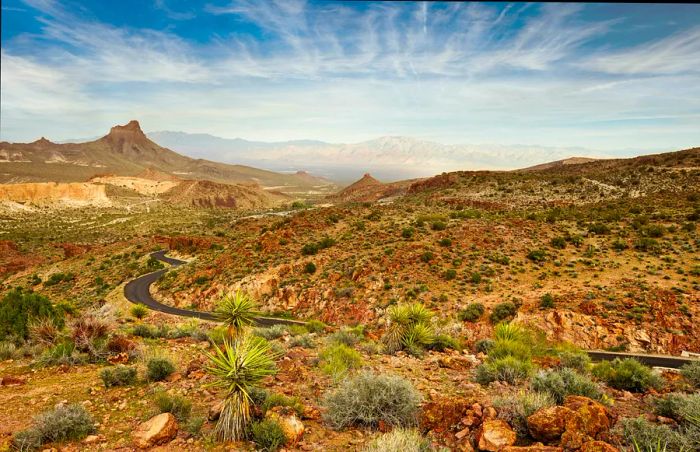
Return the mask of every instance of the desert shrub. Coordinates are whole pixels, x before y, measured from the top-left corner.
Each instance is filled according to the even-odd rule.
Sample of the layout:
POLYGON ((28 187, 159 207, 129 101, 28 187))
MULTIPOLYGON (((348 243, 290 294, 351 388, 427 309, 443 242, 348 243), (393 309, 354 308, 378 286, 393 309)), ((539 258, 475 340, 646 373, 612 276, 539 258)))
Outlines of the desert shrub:
POLYGON ((528 360, 531 358, 532 354, 531 346, 527 343, 511 339, 498 339, 494 341, 493 345, 488 352, 489 359, 496 359, 508 356, 512 356, 520 360, 528 360))
POLYGON ((280 324, 276 324, 269 327, 259 328, 255 328, 252 333, 267 340, 272 340, 277 339, 285 335, 288 331, 288 327, 280 324))
POLYGON ((346 327, 344 327, 337 331, 332 334, 328 337, 328 341, 331 343, 343 344, 351 347, 355 345, 360 339, 356 331, 346 327))
POLYGON ((30 290, 24 290, 20 288, 17 288, 5 294, 0 302, 0 341, 10 336, 26 339, 29 337, 29 327, 30 319, 37 320, 43 318, 51 318, 59 328, 64 324, 62 312, 54 307, 46 297, 30 290))
POLYGON ((551 239, 550 243, 552 247, 559 249, 563 249, 566 248, 566 239, 567 238, 559 236, 561 237, 556 237, 552 239, 551 239))
POLYGON ((422 262, 428 263, 429 262, 434 259, 434 253, 433 253, 429 251, 424 251, 426 252, 422 253, 420 258, 422 262))
POLYGON ((450 269, 445 270, 445 271, 443 274, 443 278, 446 280, 454 280, 456 277, 457 273, 455 269, 450 268, 450 269))
POLYGON ((546 309, 553 308, 555 304, 555 300, 553 296, 549 293, 545 293, 547 294, 542 295, 540 299, 540 307, 544 309, 546 309))
POLYGON ((624 419, 619 423, 617 429, 623 438, 626 444, 632 447, 639 452, 655 451, 680 452, 691 450, 686 447, 686 439, 678 432, 673 430, 666 425, 661 425, 652 423, 642 417, 632 419, 632 418, 624 419))
POLYGON ((43 351, 36 361, 37 365, 41 366, 64 365, 71 365, 82 364, 88 361, 88 356, 79 352, 72 341, 66 340, 65 340, 43 351))
POLYGON ((483 315, 485 311, 483 304, 479 303, 470 303, 466 308, 460 311, 458 315, 459 320, 464 321, 475 322, 480 319, 483 315))
POLYGON ((0 341, 0 360, 4 360, 13 359, 19 354, 17 347, 12 343, 8 341, 0 341))
POLYGON ((649 252, 658 251, 660 247, 658 241, 652 238, 646 237, 641 237, 635 242, 634 246, 637 250, 645 252, 649 252))
POLYGON ((659 389, 663 386, 663 379, 649 368, 633 358, 620 359, 618 358, 611 362, 606 361, 596 364, 592 370, 594 376, 603 381, 613 388, 635 392, 643 392, 650 388, 659 389))
POLYGON ((588 232, 593 234, 600 235, 605 235, 609 233, 610 233, 610 227, 603 223, 594 223, 588 226, 588 232))
POLYGON ((307 262, 304 267, 304 272, 308 274, 313 274, 315 273, 317 269, 315 264, 312 262, 307 262))
POLYGON ((131 306, 130 312, 132 316, 138 319, 143 319, 148 313, 148 308, 142 304, 137 304, 132 307, 131 306))
POLYGON ((434 341, 434 333, 430 324, 433 314, 423 305, 419 303, 415 303, 410 305, 404 305, 392 306, 389 310, 389 316, 390 324, 382 338, 382 340, 389 354, 402 349, 412 354, 419 355, 423 349, 429 346, 434 341))
POLYGON ((93 419, 81 404, 71 404, 58 407, 40 414, 34 418, 33 427, 17 433, 13 439, 14 446, 19 450, 33 450, 46 443, 55 443, 73 440, 79 440, 96 431, 93 419))
POLYGON ((420 393, 412 386, 410 382, 398 376, 382 374, 362 373, 351 379, 345 380, 336 390, 324 395, 323 404, 326 409, 324 420, 335 429, 341 429, 353 425, 377 427, 380 421, 392 426, 411 426, 416 424, 419 404, 421 400, 420 393))
POLYGON ((526 341, 530 339, 529 331, 526 330, 519 325, 515 323, 507 323, 503 322, 496 325, 494 332, 494 336, 495 340, 510 341, 526 341))
POLYGON ((477 353, 485 353, 487 354, 494 344, 494 341, 491 339, 485 338, 487 339, 481 339, 477 341, 474 345, 474 348, 477 353))
POLYGON ((621 252, 619 251, 623 251, 628 248, 628 246, 626 242, 622 240, 618 239, 616 239, 612 244, 612 248, 616 251, 621 252))
POLYGON ((387 433, 382 434, 370 442, 363 450, 363 452, 428 452, 432 450, 431 443, 428 439, 424 438, 417 430, 397 428, 387 433))
POLYGON ((55 343, 61 337, 61 329, 53 318, 49 317, 42 317, 37 319, 31 319, 28 326, 30 339, 35 343, 49 346, 55 343))
POLYGON ((555 400, 546 392, 528 392, 511 393, 503 396, 498 396, 493 400, 493 404, 497 411, 499 418, 509 423, 520 437, 524 438, 529 436, 527 424, 527 418, 540 409, 555 405, 555 400))
POLYGON ((560 362, 559 366, 563 368, 568 368, 573 369, 579 372, 588 372, 589 368, 590 368, 591 360, 587 353, 583 352, 567 351, 563 351, 558 354, 560 362))
POLYGON ((108 367, 101 370, 100 376, 106 388, 116 386, 125 386, 135 384, 137 377, 137 370, 133 367, 119 365, 115 367, 108 367))
POLYGON ((457 350, 461 350, 462 346, 460 342, 456 339, 449 335, 445 334, 438 334, 433 337, 433 341, 427 346, 428 349, 442 352, 448 349, 457 350))
POLYGON ((359 368, 362 364, 362 359, 360 354, 355 350, 342 343, 335 343, 322 350, 319 356, 321 369, 325 373, 332 376, 336 379, 343 377, 349 369, 359 368))
POLYGON ((160 413, 171 413, 179 422, 183 423, 187 421, 191 413, 192 404, 189 400, 181 396, 168 394, 167 392, 159 391, 155 396, 154 401, 160 413))
POLYGON ((402 228, 402 237, 408 239, 412 238, 414 234, 415 231, 413 227, 402 228))
POLYGON ((322 322, 318 320, 313 319, 306 322, 306 327, 309 332, 316 333, 320 333, 324 332, 326 327, 325 323, 322 322))
POLYGON ((602 400, 603 393, 596 383, 586 376, 578 373, 572 369, 566 368, 548 371, 541 371, 533 378, 531 383, 532 387, 535 391, 549 394, 558 404, 562 404, 566 396, 571 395, 578 395, 587 397, 596 400, 602 400))
POLYGON ((513 384, 517 383, 528 378, 532 372, 533 367, 531 362, 521 360, 512 356, 506 356, 501 358, 491 359, 477 367, 475 373, 475 380, 482 385, 486 385, 491 382, 496 381, 501 381, 513 384))
POLYGON ((298 397, 291 397, 276 393, 266 395, 264 401, 260 405, 263 415, 272 408, 277 407, 290 407, 296 412, 298 416, 302 416, 304 411, 304 407, 301 401, 298 397))
POLYGON ((517 309, 515 305, 511 302, 503 302, 498 304, 494 307, 490 316, 490 320, 493 324, 497 324, 503 321, 509 320, 513 318, 517 313, 517 309))
POLYGON ((312 337, 308 334, 304 334, 299 336, 293 337, 289 343, 289 347, 298 347, 310 349, 315 347, 315 343, 312 337))
POLYGON ((207 419, 203 416, 191 416, 187 421, 184 427, 188 434, 192 436, 197 436, 200 434, 201 430, 207 419))
POLYGON ((700 360, 683 365, 680 369, 680 371, 683 376, 690 384, 696 388, 700 388, 700 360))
POLYGON ((75 280, 75 275, 71 273, 55 273, 50 276, 44 284, 46 287, 51 286, 59 284, 63 282, 69 282, 75 280))
POLYGON ((71 323, 71 335, 76 347, 79 351, 87 353, 94 358, 99 358, 103 353, 106 348, 107 336, 111 328, 109 321, 96 312, 89 312, 75 319, 71 323))
POLYGON ((444 221, 436 221, 431 224, 431 228, 436 231, 442 231, 446 229, 447 225, 444 221))
POLYGON ((161 357, 153 357, 148 360, 146 364, 146 374, 149 381, 161 381, 165 379, 175 372, 175 366, 169 358, 161 357))
POLYGON ((153 338, 157 337, 157 332, 154 327, 142 323, 140 323, 135 325, 132 329, 131 333, 135 336, 146 338, 153 338))
POLYGON ((534 262, 542 262, 546 260, 547 258, 547 253, 545 250, 539 249, 535 249, 537 250, 532 250, 528 252, 527 257, 530 260, 534 262))
POLYGON ((250 425, 250 438, 256 443, 258 450, 269 452, 277 451, 281 447, 287 442, 287 439, 283 429, 277 421, 270 419, 264 419, 260 421, 254 422, 250 425))
POLYGON ((452 240, 449 238, 443 238, 439 240, 439 245, 444 247, 448 247, 452 246, 452 240))
POLYGON ((680 424, 686 426, 693 426, 700 429, 700 393, 689 394, 675 393, 671 393, 659 398, 653 399, 654 411, 656 414, 674 419, 680 424))

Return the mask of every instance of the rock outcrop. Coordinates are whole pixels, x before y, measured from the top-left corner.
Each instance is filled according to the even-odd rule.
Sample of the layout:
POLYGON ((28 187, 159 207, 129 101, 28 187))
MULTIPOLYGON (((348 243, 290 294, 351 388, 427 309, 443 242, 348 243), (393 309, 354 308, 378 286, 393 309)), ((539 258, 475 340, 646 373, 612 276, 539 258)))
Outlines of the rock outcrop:
POLYGON ((164 444, 172 440, 176 435, 178 431, 178 425, 174 416, 170 413, 163 413, 153 417, 147 421, 138 426, 132 435, 134 443, 137 447, 145 449, 155 446, 164 444))

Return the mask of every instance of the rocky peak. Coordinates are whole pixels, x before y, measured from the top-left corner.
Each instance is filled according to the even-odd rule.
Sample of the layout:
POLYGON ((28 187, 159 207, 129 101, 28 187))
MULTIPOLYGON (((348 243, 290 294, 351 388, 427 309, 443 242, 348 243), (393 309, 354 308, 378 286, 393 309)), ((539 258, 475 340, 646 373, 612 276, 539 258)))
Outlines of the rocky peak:
POLYGON ((119 135, 129 133, 142 136, 146 137, 142 130, 138 121, 136 120, 132 120, 125 125, 121 126, 122 125, 117 125, 111 128, 109 135, 119 135))
POLYGON ((41 138, 37 140, 32 143, 31 144, 42 147, 44 146, 53 145, 54 143, 44 137, 41 137, 41 138))

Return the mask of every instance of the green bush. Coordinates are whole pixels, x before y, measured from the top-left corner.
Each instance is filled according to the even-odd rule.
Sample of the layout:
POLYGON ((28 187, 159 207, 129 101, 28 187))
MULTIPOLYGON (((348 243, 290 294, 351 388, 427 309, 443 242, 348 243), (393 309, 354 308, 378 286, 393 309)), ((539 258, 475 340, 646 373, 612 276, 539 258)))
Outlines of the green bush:
POLYGON ((307 262, 304 267, 304 269, 305 273, 309 274, 313 274, 315 273, 317 269, 315 264, 312 262, 307 262))
POLYGON ((272 408, 277 407, 290 407, 301 417, 304 412, 304 407, 301 401, 298 397, 289 397, 282 394, 274 393, 267 395, 264 400, 260 405, 263 415, 272 408))
POLYGON ((567 245, 566 238, 564 237, 555 237, 550 242, 551 246, 557 249, 562 249, 566 248, 566 243, 567 245))
POLYGON ((549 293, 545 293, 540 299, 540 306, 542 309, 546 309, 553 308, 555 305, 555 300, 553 296, 549 293))
POLYGON ((675 452, 687 452, 691 450, 687 447, 686 440, 679 432, 673 430, 666 425, 652 423, 642 417, 633 419, 631 418, 624 419, 619 423, 617 429, 628 446, 633 447, 636 452, 658 451, 675 452))
POLYGON ((155 357, 148 360, 146 364, 147 375, 148 381, 161 381, 165 379, 175 372, 176 369, 174 364, 167 358, 161 357, 155 357))
POLYGON ((494 341, 493 345, 488 352, 489 359, 496 359, 508 356, 512 356, 520 360, 530 360, 532 355, 532 350, 530 345, 520 341, 511 339, 498 339, 494 341))
POLYGON ((529 392, 512 393, 496 397, 493 401, 493 405, 496 409, 498 414, 498 418, 503 420, 509 423, 520 437, 525 438, 529 436, 529 432, 526 419, 540 409, 555 405, 555 401, 548 393, 540 392, 529 392))
POLYGON ((66 340, 46 349, 36 360, 37 365, 41 366, 66 365, 74 365, 86 363, 89 359, 88 355, 79 352, 76 348, 75 344, 70 340, 66 340))
POLYGON ((575 395, 584 396, 596 400, 602 400, 603 393, 596 383, 584 375, 578 373, 572 369, 566 368, 556 370, 542 371, 535 375, 531 383, 532 387, 535 391, 549 394, 558 404, 562 404, 567 395, 575 395))
POLYGON ((403 228, 402 233, 402 237, 406 239, 409 239, 413 237, 415 231, 414 228, 410 227, 406 227, 408 228, 403 228))
POLYGON ((539 249, 535 249, 537 250, 532 250, 528 252, 527 257, 530 260, 534 262, 542 262, 546 260, 547 258, 547 253, 545 250, 539 249))
POLYGON ((344 344, 340 343, 334 343, 320 352, 319 356, 321 369, 325 373, 332 376, 336 379, 343 377, 349 369, 353 369, 361 367, 363 362, 360 353, 344 344))
POLYGON ((594 376, 603 381, 613 388, 635 392, 643 392, 650 388, 659 389, 663 386, 663 379, 649 368, 633 358, 620 359, 618 358, 611 362, 605 361, 595 365, 592 370, 594 376))
POLYGON ((464 321, 475 322, 480 319, 483 315, 485 311, 483 304, 479 303, 471 303, 464 309, 459 312, 458 316, 459 320, 464 321))
POLYGON ((93 419, 81 404, 72 404, 58 407, 52 410, 40 414, 34 418, 34 425, 28 429, 17 433, 12 441, 18 450, 31 450, 39 448, 41 444, 50 443, 58 443, 66 441, 79 440, 96 431, 93 419))
POLYGON ((75 275, 71 273, 55 273, 50 276, 44 284, 46 287, 51 286, 59 284, 63 282, 69 282, 75 280, 75 275))
POLYGON ((423 437, 418 430, 397 428, 387 433, 382 434, 370 442, 363 450, 363 452, 428 452, 432 450, 431 441, 423 437))
POLYGON ((497 324, 503 321, 510 320, 516 315, 517 311, 517 307, 511 302, 503 302, 498 304, 494 307, 490 316, 490 320, 493 324, 497 324))
POLYGON ((132 335, 145 338, 154 338, 158 337, 158 332, 155 328, 150 326, 150 325, 139 323, 132 328, 132 335))
POLYGON ((488 353, 493 346, 494 345, 494 341, 492 339, 486 338, 485 339, 481 339, 477 341, 474 345, 474 350, 478 353, 483 353, 488 354, 488 353))
POLYGON ((362 373, 353 378, 343 381, 337 389, 325 395, 323 399, 323 405, 326 410, 323 416, 326 422, 335 429, 341 429, 351 426, 366 426, 376 428, 381 421, 392 427, 406 427, 416 425, 421 399, 420 393, 414 388, 410 382, 398 376, 384 374, 362 373))
POLYGON ((156 393, 154 401, 160 413, 171 413, 179 422, 184 423, 188 420, 191 413, 192 404, 189 400, 181 396, 168 394, 167 392, 161 391, 156 393))
POLYGON ((591 364, 591 360, 587 353, 582 351, 563 351, 558 354, 560 362, 559 366, 563 368, 570 368, 582 373, 588 372, 591 364))
POLYGON ((137 371, 135 368, 121 365, 105 368, 100 372, 100 376, 106 388, 116 386, 125 386, 135 384, 137 377, 137 371))
POLYGON ((700 360, 699 360, 683 365, 680 369, 680 371, 683 376, 691 385, 697 389, 700 389, 700 360))
POLYGON ((250 437, 256 444, 259 450, 270 452, 276 451, 284 445, 287 441, 287 439, 283 429, 277 421, 270 419, 265 419, 260 421, 254 422, 250 425, 250 437))
POLYGON ((48 298, 30 290, 24 290, 20 288, 16 288, 5 294, 0 302, 0 341, 10 336, 25 339, 29 338, 29 327, 30 319, 51 318, 60 329, 64 324, 63 313, 52 305, 48 298))
POLYGON ((148 313, 148 308, 142 304, 135 304, 130 310, 131 315, 136 318, 139 319, 143 319, 148 313))
POLYGON ((445 270, 443 277, 445 280, 454 280, 456 277, 457 273, 455 269, 450 268, 450 269, 445 270))
POLYGON ((343 344, 351 347, 355 345, 360 339, 356 331, 346 327, 344 327, 335 332, 328 337, 328 341, 331 343, 343 344))
POLYGON ((436 221, 431 224, 431 228, 436 231, 442 231, 446 229, 447 225, 444 221, 436 221))
POLYGON ((8 341, 0 341, 0 360, 4 360, 13 359, 17 357, 19 353, 19 351, 16 346, 12 343, 8 341))
POLYGON ((491 382, 496 381, 501 381, 513 384, 517 383, 528 378, 532 372, 533 367, 531 362, 520 360, 512 356, 506 356, 501 358, 491 360, 491 359, 477 367, 475 373, 475 380, 482 385, 486 385, 491 382))
POLYGON ((285 325, 278 324, 267 327, 255 328, 253 333, 257 336, 261 337, 267 340, 272 340, 277 339, 283 336, 288 332, 288 327, 285 325))
POLYGON ((460 342, 456 339, 446 334, 438 334, 433 337, 433 341, 427 347, 428 349, 442 352, 448 349, 457 350, 461 350, 462 346, 460 342))
POLYGON ((656 414, 674 419, 680 424, 687 427, 696 427, 700 430, 700 393, 689 394, 675 393, 671 393, 659 398, 653 399, 654 410, 656 414))
POLYGON ((594 223, 590 225, 589 224, 588 231, 591 233, 598 235, 604 235, 610 233, 610 228, 606 224, 600 223, 594 223))
POLYGON ((318 320, 313 319, 306 322, 306 327, 309 332, 316 333, 320 333, 324 332, 326 327, 325 323, 322 322, 318 320))

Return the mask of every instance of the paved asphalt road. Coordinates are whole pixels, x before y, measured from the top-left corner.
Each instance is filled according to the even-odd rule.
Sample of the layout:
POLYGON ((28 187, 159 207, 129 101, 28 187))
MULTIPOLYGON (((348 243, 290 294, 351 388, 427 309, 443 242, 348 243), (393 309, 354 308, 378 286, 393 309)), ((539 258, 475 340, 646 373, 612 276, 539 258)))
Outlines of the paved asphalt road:
MULTIPOLYGON (((150 292, 150 288, 151 284, 161 277, 168 269, 163 269, 146 274, 131 281, 124 286, 124 295, 130 302, 145 305, 151 309, 170 314, 179 316, 197 318, 205 320, 215 321, 216 319, 213 313, 207 312, 182 309, 160 303, 154 299, 150 292)), ((267 317, 257 317, 257 323, 262 326, 269 326, 277 324, 298 325, 304 325, 305 322, 287 319, 282 319, 267 317)), ((169 264, 174 267, 184 264, 187 262, 165 256, 166 250, 161 250, 150 254, 153 258, 169 264)))
MULTIPOLYGON (((215 317, 212 312, 207 312, 182 309, 160 303, 154 299, 150 292, 150 285, 163 275, 168 269, 163 269, 144 275, 129 282, 124 289, 125 296, 130 302, 143 304, 154 310, 180 316, 197 318, 205 320, 216 321, 215 317)), ((597 350, 586 351, 594 361, 609 360, 632 357, 647 365, 656 367, 677 368, 694 360, 693 358, 686 358, 674 356, 626 353, 602 351, 597 350)), ((277 324, 304 325, 305 322, 287 319, 281 319, 266 317, 260 317, 256 320, 260 326, 269 326, 277 324)), ((187 262, 165 256, 167 250, 162 250, 151 253, 151 257, 169 264, 174 268, 187 262)))

